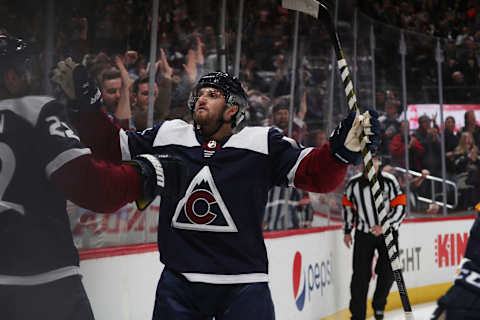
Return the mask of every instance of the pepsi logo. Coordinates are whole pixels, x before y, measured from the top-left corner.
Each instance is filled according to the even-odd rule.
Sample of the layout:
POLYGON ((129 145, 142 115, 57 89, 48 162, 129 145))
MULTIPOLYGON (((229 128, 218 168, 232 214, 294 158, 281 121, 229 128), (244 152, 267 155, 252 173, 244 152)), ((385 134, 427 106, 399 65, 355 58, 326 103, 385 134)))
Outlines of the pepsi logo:
POLYGON ((293 265, 293 289, 294 297, 298 311, 302 311, 305 303, 305 293, 306 289, 305 282, 305 277, 304 272, 302 266, 302 257, 301 253, 297 251, 295 254, 293 265))
POLYGON ((302 254, 298 251, 296 251, 293 262, 292 280, 293 288, 293 293, 296 306, 299 311, 303 310, 307 302, 310 302, 312 295, 319 298, 324 296, 329 288, 333 285, 332 270, 332 253, 330 253, 328 259, 318 262, 303 261, 302 254))

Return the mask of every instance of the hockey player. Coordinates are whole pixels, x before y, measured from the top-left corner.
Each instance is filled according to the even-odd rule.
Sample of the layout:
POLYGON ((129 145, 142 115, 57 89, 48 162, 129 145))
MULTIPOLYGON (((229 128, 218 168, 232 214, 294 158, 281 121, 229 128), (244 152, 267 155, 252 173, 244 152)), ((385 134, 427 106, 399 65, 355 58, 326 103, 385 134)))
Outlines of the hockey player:
MULTIPOLYGON (((92 311, 81 281, 78 253, 73 242, 69 220, 66 210, 66 198, 86 208, 100 212, 112 212, 128 202, 138 200, 145 204, 164 191, 169 181, 175 182, 172 173, 167 173, 167 167, 177 163, 165 161, 154 155, 139 155, 128 164, 110 164, 94 160, 91 150, 82 145, 79 139, 66 123, 64 106, 51 98, 43 96, 28 96, 33 78, 30 67, 33 57, 29 51, 29 46, 23 40, 0 34, 0 318, 9 320, 28 319, 70 320, 75 319, 93 319, 92 311)), ((71 87, 72 103, 93 108, 100 104, 100 96, 90 92, 85 93, 71 87)))
MULTIPOLYGON (((358 137, 363 132, 370 137, 369 148, 378 146, 378 121, 375 114, 364 113, 363 118, 353 113, 339 125, 330 138, 330 145, 317 149, 313 148, 301 149, 275 129, 267 127, 245 127, 239 131, 247 105, 247 96, 238 79, 220 71, 202 76, 194 88, 189 103, 194 121, 193 126, 180 119, 162 122, 142 132, 121 131, 109 124, 101 110, 79 110, 74 117, 80 137, 93 147, 110 149, 109 157, 126 160, 142 153, 173 153, 188 163, 187 189, 180 199, 161 199, 158 233, 158 245, 161 261, 165 266, 157 287, 153 319, 220 319, 224 320, 245 319, 274 319, 274 309, 268 285, 268 260, 262 233, 262 223, 269 189, 275 185, 292 186, 315 192, 331 192, 343 181, 349 163, 357 163, 360 158, 358 137), (111 149, 112 143, 120 144, 120 148, 111 149)), ((66 64, 58 68, 73 68, 75 73, 85 67, 66 64)))
POLYGON ((437 301, 438 305, 430 320, 469 320, 480 319, 480 249, 480 215, 480 202, 475 208, 477 212, 477 217, 471 228, 464 257, 462 261, 460 272, 455 278, 454 285, 448 290, 446 294, 437 301))

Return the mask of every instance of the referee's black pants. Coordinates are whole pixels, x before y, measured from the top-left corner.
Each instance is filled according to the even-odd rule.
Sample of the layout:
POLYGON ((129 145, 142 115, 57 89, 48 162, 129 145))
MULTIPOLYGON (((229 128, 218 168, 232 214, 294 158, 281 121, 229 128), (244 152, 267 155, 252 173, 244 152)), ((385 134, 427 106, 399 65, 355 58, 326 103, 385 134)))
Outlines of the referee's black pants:
MULTIPOLYGON (((352 315, 351 320, 364 320, 366 316, 366 306, 369 283, 372 276, 372 261, 374 254, 376 248, 378 252, 378 258, 375 269, 377 276, 376 288, 373 297, 372 306, 374 310, 384 310, 387 301, 387 297, 394 281, 394 278, 384 240, 383 235, 376 237, 372 234, 355 230, 353 254, 353 273, 350 288, 351 293, 350 310, 352 315)), ((394 238, 398 251, 398 233, 394 231, 394 238)))

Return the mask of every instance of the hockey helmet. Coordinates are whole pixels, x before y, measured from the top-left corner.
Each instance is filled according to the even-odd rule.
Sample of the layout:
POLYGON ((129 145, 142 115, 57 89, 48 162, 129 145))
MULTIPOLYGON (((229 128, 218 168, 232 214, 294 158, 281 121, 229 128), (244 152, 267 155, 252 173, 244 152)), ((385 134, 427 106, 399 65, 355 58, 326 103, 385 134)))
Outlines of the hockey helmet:
POLYGON ((238 112, 234 115, 233 126, 239 125, 244 118, 248 103, 247 100, 247 95, 238 78, 232 76, 224 72, 214 72, 205 75, 200 78, 197 84, 192 91, 189 102, 189 107, 192 112, 194 112, 196 102, 197 102, 200 89, 206 87, 213 87, 221 90, 225 98, 226 104, 229 107, 236 105, 240 106, 238 112))

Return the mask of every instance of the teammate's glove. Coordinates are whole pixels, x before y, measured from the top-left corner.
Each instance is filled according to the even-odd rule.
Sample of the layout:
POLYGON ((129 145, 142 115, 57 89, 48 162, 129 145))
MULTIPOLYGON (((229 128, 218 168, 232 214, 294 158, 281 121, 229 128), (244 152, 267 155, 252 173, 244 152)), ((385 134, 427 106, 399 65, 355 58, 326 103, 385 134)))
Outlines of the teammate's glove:
POLYGON ((143 210, 158 196, 176 199, 186 190, 186 182, 188 170, 183 161, 166 154, 144 154, 136 156, 133 160, 125 161, 126 164, 132 165, 136 168, 143 180, 143 193, 141 198, 135 201, 139 210, 143 210))
POLYGON ((369 110, 361 115, 354 111, 350 112, 348 116, 341 122, 331 134, 329 139, 331 152, 334 157, 345 164, 353 164, 358 165, 361 161, 361 150, 360 137, 364 135, 367 137, 366 145, 369 150, 373 152, 378 148, 380 141, 378 115, 376 111, 372 110, 369 110))
POLYGON ((102 103, 101 93, 91 78, 85 66, 76 63, 70 58, 67 59, 58 63, 56 68, 53 71, 51 78, 52 81, 60 86, 65 94, 69 98, 68 106, 73 112, 97 110, 101 107, 102 103))

